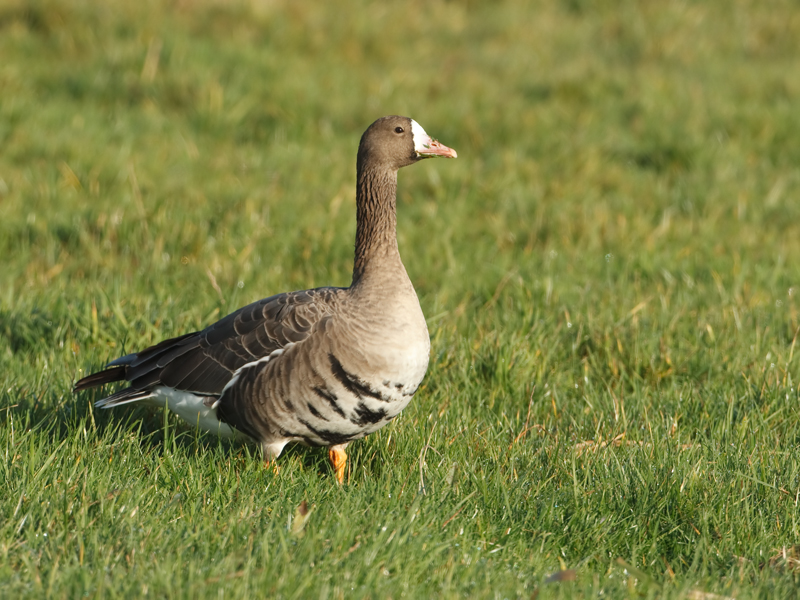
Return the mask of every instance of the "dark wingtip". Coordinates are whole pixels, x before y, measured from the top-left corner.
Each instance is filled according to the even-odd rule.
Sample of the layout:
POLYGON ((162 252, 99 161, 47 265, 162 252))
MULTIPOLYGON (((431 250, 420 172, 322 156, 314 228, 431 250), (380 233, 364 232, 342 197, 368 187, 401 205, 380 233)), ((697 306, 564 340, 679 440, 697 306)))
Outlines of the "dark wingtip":
POLYGON ((75 393, 98 386, 125 379, 126 366, 117 366, 89 375, 81 379, 75 383, 72 391, 75 393))

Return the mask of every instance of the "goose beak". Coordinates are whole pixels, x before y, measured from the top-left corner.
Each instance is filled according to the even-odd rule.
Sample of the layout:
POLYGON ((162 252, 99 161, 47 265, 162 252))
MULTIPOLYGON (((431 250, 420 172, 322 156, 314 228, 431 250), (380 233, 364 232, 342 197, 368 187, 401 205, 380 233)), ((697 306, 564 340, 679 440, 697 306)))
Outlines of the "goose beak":
POLYGON ((443 157, 448 158, 457 158, 457 152, 453 149, 446 146, 426 135, 423 139, 415 140, 415 151, 417 156, 421 158, 443 157))
POLYGON ((417 122, 412 119, 411 122, 415 153, 418 158, 430 158, 435 157, 456 158, 457 154, 455 150, 450 148, 431 138, 417 122))

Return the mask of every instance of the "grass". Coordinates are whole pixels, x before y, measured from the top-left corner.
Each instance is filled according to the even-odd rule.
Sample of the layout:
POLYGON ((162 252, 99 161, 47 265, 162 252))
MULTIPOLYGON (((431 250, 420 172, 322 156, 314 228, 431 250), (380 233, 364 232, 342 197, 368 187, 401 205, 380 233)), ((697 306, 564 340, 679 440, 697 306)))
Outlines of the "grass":
POLYGON ((800 578, 800 412, 797 359, 800 228, 800 17, 792 1, 618 3, 563 1, 348 3, 0 0, 0 490, 0 584, 7 597, 306 597, 771 598, 796 596, 800 578), (352 447, 348 485, 336 487, 323 451, 297 448, 283 455, 278 474, 264 468, 255 449, 198 435, 167 415, 144 410, 95 411, 96 392, 72 396, 72 381, 114 357, 209 323, 245 303, 284 290, 349 283, 354 231, 354 155, 360 133, 375 117, 407 113, 460 154, 457 161, 430 161, 400 172, 399 233, 400 248, 429 322, 433 358, 424 385, 402 417, 352 447))

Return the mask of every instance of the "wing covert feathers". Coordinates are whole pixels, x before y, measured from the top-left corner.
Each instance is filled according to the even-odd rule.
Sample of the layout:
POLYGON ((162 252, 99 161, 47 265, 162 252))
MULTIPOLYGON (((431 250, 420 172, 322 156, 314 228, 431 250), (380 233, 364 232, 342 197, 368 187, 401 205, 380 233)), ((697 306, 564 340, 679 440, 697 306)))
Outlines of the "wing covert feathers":
POLYGON ((131 383, 128 394, 119 396, 125 389, 105 399, 108 406, 145 397, 153 387, 160 385, 201 395, 219 396, 235 372, 243 366, 268 356, 289 344, 303 341, 311 334, 315 325, 329 310, 328 303, 338 292, 338 288, 321 288, 311 290, 276 295, 245 306, 203 330, 163 341, 140 352, 127 355, 112 361, 105 370, 90 375, 77 382, 73 388, 76 392, 113 382, 126 380, 131 383))

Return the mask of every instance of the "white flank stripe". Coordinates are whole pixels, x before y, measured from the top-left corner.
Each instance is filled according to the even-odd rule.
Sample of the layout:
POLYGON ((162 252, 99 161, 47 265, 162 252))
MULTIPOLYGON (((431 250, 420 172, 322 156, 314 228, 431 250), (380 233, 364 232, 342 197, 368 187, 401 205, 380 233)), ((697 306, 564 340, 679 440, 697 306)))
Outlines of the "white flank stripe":
POLYGON ((220 398, 224 396, 225 392, 237 382, 242 372, 246 369, 261 363, 268 363, 271 359, 282 355, 285 351, 294 346, 294 342, 291 342, 282 348, 278 348, 268 355, 254 361, 245 364, 235 371, 232 378, 224 387, 221 393, 220 398))

